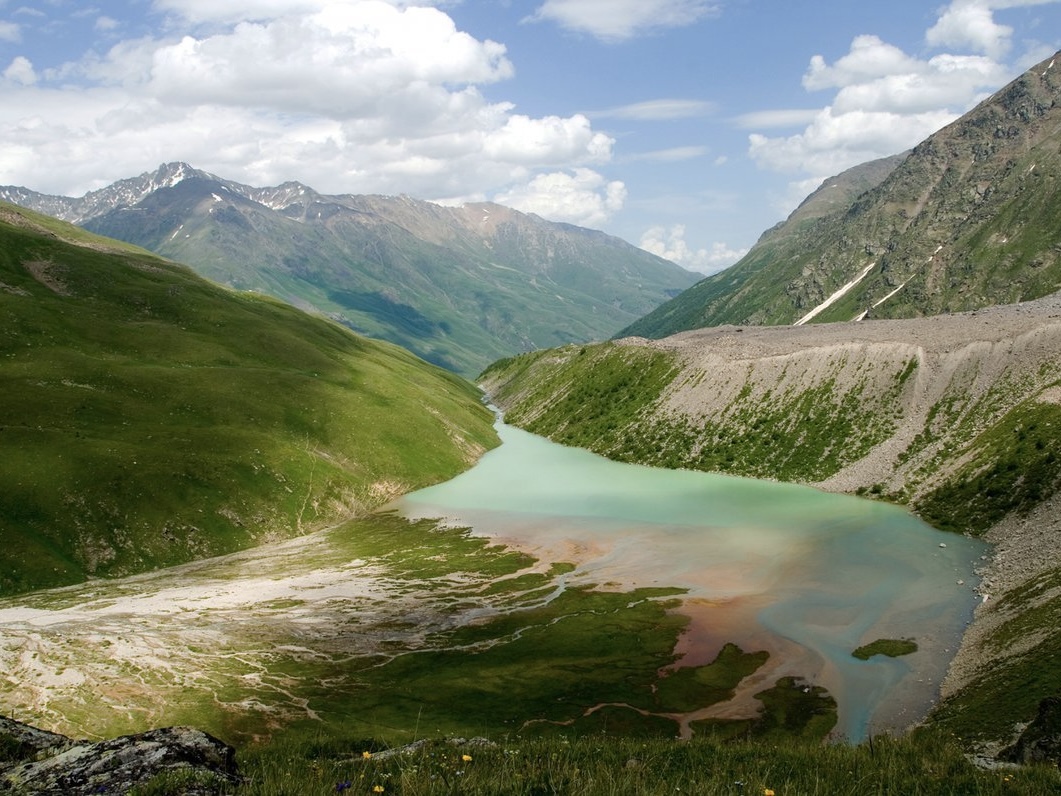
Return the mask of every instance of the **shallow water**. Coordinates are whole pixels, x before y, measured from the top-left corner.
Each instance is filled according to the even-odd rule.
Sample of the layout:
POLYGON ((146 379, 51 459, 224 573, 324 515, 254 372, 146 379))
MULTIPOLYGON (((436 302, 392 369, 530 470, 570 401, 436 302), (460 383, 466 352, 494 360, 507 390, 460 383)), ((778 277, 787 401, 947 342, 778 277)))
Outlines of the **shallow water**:
POLYGON ((691 717, 752 715, 759 705, 751 695, 789 674, 826 687, 839 703, 838 733, 856 741, 871 733, 906 727, 928 711, 975 604, 973 562, 986 550, 981 542, 936 531, 898 507, 804 487, 686 471, 674 471, 613 462, 580 449, 568 448, 499 422, 502 445, 484 456, 477 466, 450 481, 403 497, 394 506, 409 518, 446 518, 548 560, 576 562, 575 582, 633 587, 675 585, 689 590, 682 611, 692 619, 678 649, 686 666, 710 662, 725 642, 772 653, 768 665, 747 679, 734 701, 691 717), (861 661, 851 656, 852 649, 879 638, 914 638, 920 649, 910 656, 861 661))

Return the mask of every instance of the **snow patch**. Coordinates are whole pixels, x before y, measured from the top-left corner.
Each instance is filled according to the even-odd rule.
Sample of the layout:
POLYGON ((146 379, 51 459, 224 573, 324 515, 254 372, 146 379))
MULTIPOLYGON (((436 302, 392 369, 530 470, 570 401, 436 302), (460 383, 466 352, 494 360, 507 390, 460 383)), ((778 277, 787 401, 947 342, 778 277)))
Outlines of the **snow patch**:
POLYGON ((875 260, 868 264, 855 278, 844 285, 792 325, 796 326, 800 326, 805 324, 826 309, 845 295, 869 274, 876 264, 875 260))

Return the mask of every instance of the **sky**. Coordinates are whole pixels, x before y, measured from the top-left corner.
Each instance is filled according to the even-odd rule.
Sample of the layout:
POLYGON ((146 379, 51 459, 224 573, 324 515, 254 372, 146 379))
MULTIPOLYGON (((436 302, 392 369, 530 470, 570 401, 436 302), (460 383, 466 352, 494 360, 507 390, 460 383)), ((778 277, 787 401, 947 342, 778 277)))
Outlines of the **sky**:
POLYGON ((75 197, 176 160, 258 188, 297 180, 323 193, 404 195, 449 204, 490 200, 550 219, 603 230, 701 273, 712 273, 737 261, 765 230, 782 220, 825 179, 859 163, 905 151, 1061 47, 1061 0, 592 0, 33 0, 0 0, 0 184, 75 197))

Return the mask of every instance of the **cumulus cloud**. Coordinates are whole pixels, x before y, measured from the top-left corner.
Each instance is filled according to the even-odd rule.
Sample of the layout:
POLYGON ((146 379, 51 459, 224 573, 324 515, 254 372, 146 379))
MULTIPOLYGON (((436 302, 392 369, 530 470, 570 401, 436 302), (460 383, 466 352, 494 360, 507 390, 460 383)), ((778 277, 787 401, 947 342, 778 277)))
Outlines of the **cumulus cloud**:
POLYGON ((5 81, 24 86, 29 86, 33 84, 37 81, 37 76, 31 62, 26 58, 22 56, 17 56, 5 70, 2 74, 5 81))
POLYGON ((676 263, 692 271, 709 274, 719 271, 737 262, 747 253, 747 249, 734 249, 724 243, 714 242, 710 249, 702 248, 692 249, 685 240, 685 225, 678 224, 670 227, 662 226, 655 226, 647 230, 641 237, 639 244, 640 248, 676 263))
POLYGON ((598 173, 588 168, 579 168, 570 172, 557 172, 538 175, 527 184, 499 194, 494 197, 497 202, 528 213, 533 213, 555 221, 563 221, 589 227, 599 227, 622 207, 626 197, 626 187, 621 181, 608 181, 598 173))
MULTIPOLYGON (((929 58, 914 56, 874 35, 860 35, 853 40, 848 52, 831 64, 821 55, 812 56, 801 83, 810 92, 833 92, 829 105, 813 113, 800 133, 786 136, 769 136, 760 131, 774 122, 798 121, 805 111, 766 111, 744 116, 738 122, 757 131, 749 135, 749 154, 762 169, 803 175, 798 185, 821 180, 859 163, 897 153, 911 147, 962 114, 1020 70, 1000 59, 1010 49, 1011 29, 994 21, 995 9, 1035 5, 1058 0, 951 0, 926 33, 926 42, 935 49, 950 48, 929 58)), ((801 195, 785 209, 792 210, 801 195)))
POLYGON ((121 40, 110 49, 72 62, 38 68, 20 56, 3 71, 0 83, 0 165, 6 181, 47 192, 77 195, 177 158, 230 178, 261 186, 297 178, 325 192, 409 194, 428 199, 518 194, 546 218, 603 219, 622 203, 623 189, 586 168, 611 161, 614 139, 594 129, 586 115, 532 117, 516 113, 512 103, 486 100, 479 87, 507 80, 514 72, 503 45, 462 32, 445 12, 429 4, 354 0, 156 0, 154 7, 170 15, 162 28, 168 35, 121 40))
POLYGON ((533 21, 552 21, 573 32, 586 33, 606 42, 621 42, 643 34, 656 32, 663 29, 686 26, 719 11, 719 5, 705 0, 546 0, 529 19, 533 21))

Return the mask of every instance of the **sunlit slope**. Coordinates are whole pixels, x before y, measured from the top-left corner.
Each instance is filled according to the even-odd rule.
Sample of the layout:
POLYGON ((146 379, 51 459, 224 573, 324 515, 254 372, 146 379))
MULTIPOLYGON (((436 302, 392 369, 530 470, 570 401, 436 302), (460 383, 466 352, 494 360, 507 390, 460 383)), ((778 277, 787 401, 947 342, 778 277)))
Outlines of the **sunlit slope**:
POLYGON ((242 548, 262 540, 296 534, 377 505, 395 493, 450 478, 496 442, 489 416, 472 385, 391 345, 364 340, 337 325, 261 296, 229 292, 155 256, 9 205, 0 205, 0 535, 0 594, 142 570, 242 548))

